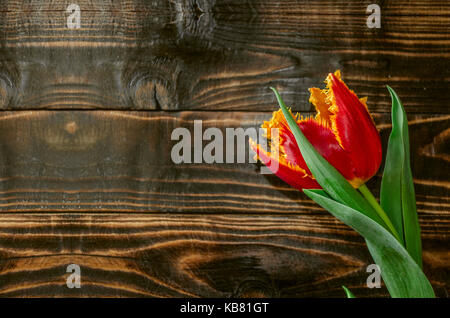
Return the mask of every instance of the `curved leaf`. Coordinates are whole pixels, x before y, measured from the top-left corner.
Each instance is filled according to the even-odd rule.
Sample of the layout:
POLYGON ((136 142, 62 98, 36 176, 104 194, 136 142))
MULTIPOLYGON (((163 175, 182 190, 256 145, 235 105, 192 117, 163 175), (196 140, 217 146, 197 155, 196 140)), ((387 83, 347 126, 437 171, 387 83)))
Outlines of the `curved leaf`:
POLYGON ((392 129, 389 141, 385 167, 382 180, 380 202, 383 209, 388 215, 401 237, 402 242, 413 259, 422 267, 422 250, 420 234, 420 226, 417 214, 414 187, 410 165, 410 155, 409 144, 408 123, 405 111, 399 98, 393 89, 387 86, 392 98, 392 129))
POLYGON ((422 270, 398 240, 397 240, 383 227, 365 215, 328 197, 326 193, 322 190, 304 190, 305 194, 340 220, 352 228, 365 238, 370 252, 374 260, 379 267, 384 281, 392 297, 425 298, 435 298, 434 292, 430 283, 422 270))
POLYGON ((347 287, 343 286, 342 287, 344 290, 347 296, 347 298, 356 298, 354 295, 347 287))

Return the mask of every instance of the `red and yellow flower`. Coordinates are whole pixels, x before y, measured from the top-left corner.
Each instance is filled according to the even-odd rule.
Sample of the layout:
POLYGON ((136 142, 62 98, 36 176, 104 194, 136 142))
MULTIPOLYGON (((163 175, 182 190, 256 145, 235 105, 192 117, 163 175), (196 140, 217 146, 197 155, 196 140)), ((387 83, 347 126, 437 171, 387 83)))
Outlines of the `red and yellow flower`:
MULTIPOLYGON (((356 188, 360 187, 378 171, 382 158, 382 153, 380 137, 373 120, 367 109, 366 98, 359 99, 347 86, 341 79, 340 71, 337 71, 333 74, 329 74, 325 81, 327 85, 325 89, 311 88, 310 102, 315 106, 317 113, 314 118, 304 118, 298 114, 294 116, 302 132, 321 155, 331 164, 356 188)), ((285 119, 281 110, 273 113, 272 119, 263 123, 267 138, 270 143, 270 152, 264 150, 262 146, 251 140, 250 144, 260 160, 280 178, 297 189, 321 189, 309 170, 302 156, 295 139, 285 119), (271 129, 277 128, 279 133, 272 136, 271 129)))

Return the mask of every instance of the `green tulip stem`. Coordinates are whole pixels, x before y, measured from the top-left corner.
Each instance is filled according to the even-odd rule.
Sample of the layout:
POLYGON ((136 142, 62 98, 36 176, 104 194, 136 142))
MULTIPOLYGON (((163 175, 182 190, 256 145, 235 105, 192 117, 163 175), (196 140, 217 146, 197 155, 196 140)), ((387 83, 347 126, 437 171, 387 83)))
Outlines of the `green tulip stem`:
POLYGON ((389 218, 385 212, 381 207, 376 199, 370 191, 365 184, 358 188, 358 189, 364 197, 375 210, 380 217, 385 223, 391 232, 397 239, 400 243, 401 241, 400 237, 389 218))

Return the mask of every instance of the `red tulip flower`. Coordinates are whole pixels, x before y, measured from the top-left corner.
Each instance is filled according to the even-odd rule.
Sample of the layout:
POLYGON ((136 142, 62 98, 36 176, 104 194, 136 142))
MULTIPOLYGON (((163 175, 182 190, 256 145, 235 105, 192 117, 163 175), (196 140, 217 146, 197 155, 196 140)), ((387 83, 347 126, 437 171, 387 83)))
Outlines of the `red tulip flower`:
MULTIPOLYGON (((348 180, 354 188, 359 188, 377 172, 380 166, 382 158, 382 151, 380 137, 373 120, 367 109, 366 98, 359 99, 347 86, 341 79, 340 71, 337 71, 333 74, 329 74, 325 81, 327 85, 325 89, 311 88, 310 102, 315 106, 317 113, 314 118, 304 118, 298 114, 294 116, 302 132, 320 154, 348 180)), ((263 123, 267 138, 270 142, 271 151, 265 151, 262 146, 251 140, 250 143, 257 156, 273 173, 292 186, 298 189, 317 189, 321 188, 308 168, 302 156, 296 141, 285 119, 281 110, 273 113, 272 119, 263 123), (273 136, 271 132, 273 128, 278 128, 278 134, 273 136)))

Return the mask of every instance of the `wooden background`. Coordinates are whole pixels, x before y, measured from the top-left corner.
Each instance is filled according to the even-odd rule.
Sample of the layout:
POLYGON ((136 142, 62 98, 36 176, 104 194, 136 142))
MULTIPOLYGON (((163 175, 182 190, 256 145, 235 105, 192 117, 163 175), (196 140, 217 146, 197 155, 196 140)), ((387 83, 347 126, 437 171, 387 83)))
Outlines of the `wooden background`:
MULTIPOLYGON (((372 1, 229 0, 25 1, 0 1, 0 296, 45 296, 282 297, 344 297, 341 285, 347 285, 358 297, 388 296, 386 289, 367 289, 365 267, 372 262, 361 237, 302 195, 273 176, 260 175, 256 164, 173 164, 170 158, 172 130, 178 127, 192 128, 193 120, 203 120, 204 127, 257 127, 278 108, 268 86, 276 86, 293 109, 309 114, 308 87, 321 86, 326 74, 340 68, 347 83, 361 96, 368 96, 370 109, 381 132, 385 149, 389 131, 390 101, 385 85, 390 84, 403 99, 410 121, 412 164, 423 236, 424 268, 440 298, 450 296, 450 206, 449 193, 450 129, 450 6, 448 0, 372 1), (366 25, 366 7, 377 2, 382 8, 382 28, 369 30, 366 25), (66 266, 72 263, 81 265, 82 289, 66 288, 66 266), (68 30, 66 7, 73 1, 81 7, 81 29, 68 30)), ((369 183, 378 195, 379 175, 369 183)))

